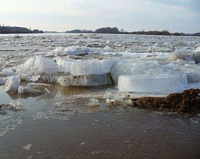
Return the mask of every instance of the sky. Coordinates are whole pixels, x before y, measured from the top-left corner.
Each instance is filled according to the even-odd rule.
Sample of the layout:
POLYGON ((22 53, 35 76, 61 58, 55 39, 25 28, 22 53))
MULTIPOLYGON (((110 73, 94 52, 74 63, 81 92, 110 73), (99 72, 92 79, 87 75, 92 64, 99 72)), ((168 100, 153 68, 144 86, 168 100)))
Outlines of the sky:
POLYGON ((94 30, 103 27, 117 27, 126 31, 139 31, 143 30, 147 31, 152 30, 167 30, 171 32, 180 32, 189 33, 200 32, 200 0, 0 0, 0 25, 13 26, 21 26, 33 29, 38 29, 46 31, 66 31, 74 29, 81 29, 94 30))

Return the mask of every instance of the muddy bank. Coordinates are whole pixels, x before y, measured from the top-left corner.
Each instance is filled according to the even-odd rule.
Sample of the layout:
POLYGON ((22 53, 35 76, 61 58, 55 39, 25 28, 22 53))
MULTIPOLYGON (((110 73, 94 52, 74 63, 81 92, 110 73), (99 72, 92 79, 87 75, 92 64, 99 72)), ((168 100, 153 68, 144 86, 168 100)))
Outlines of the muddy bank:
POLYGON ((185 91, 181 93, 175 93, 171 94, 166 97, 144 97, 136 99, 132 99, 133 105, 133 107, 142 108, 152 109, 154 110, 178 112, 187 113, 199 113, 200 111, 200 90, 198 89, 190 89, 185 91))

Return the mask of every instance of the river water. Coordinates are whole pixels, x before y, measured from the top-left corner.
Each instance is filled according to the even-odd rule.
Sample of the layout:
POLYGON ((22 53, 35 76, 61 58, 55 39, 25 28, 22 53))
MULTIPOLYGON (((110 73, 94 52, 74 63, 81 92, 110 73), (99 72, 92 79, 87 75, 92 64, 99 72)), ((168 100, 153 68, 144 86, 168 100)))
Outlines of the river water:
MULTIPOLYGON (((200 153, 199 149, 200 145, 200 115, 193 116, 185 114, 159 112, 148 110, 134 108, 121 105, 112 107, 107 106, 104 97, 106 93, 113 93, 118 92, 116 86, 84 87, 64 87, 55 84, 51 84, 46 93, 36 97, 28 95, 9 94, 4 91, 3 86, 0 86, 0 104, 7 104, 13 101, 18 101, 22 106, 23 110, 18 111, 12 110, 6 110, 4 114, 0 114, 0 159, 72 159, 76 158, 83 159, 159 159, 189 159, 196 159, 200 158, 200 153), (97 101, 97 105, 90 105, 91 101, 97 101)), ((110 57, 115 56, 120 59, 141 58, 144 60, 158 60, 166 62, 169 54, 173 52, 176 48, 184 48, 193 54, 200 41, 198 37, 149 36, 127 35, 97 35, 93 34, 89 35, 69 34, 40 34, 32 35, 20 35, 19 38, 14 35, 0 35, 0 69, 9 68, 21 64, 30 57, 38 55, 44 55, 55 50, 58 47, 67 47, 72 45, 83 46, 97 46, 101 53, 99 57, 110 57), (149 48, 154 52, 146 53, 149 48), (105 49, 109 45, 109 51, 105 49)), ((189 62, 180 60, 175 62, 175 71, 184 67, 186 71, 198 71, 199 66, 189 62)))
POLYGON ((11 96, 5 93, 1 86, 0 103, 6 103, 13 100, 17 100, 21 102, 24 110, 20 111, 6 110, 7 114, 0 115, 0 158, 10 159, 35 158, 39 159, 54 158, 114 158, 128 158, 132 159, 137 158, 167 158, 165 159, 173 158, 182 159, 195 158, 199 158, 200 154, 199 150, 200 144, 200 140, 199 136, 200 130, 199 121, 200 123, 200 117, 196 116, 191 116, 174 113, 166 113, 120 106, 114 107, 107 107, 102 97, 105 91, 112 89, 107 87, 89 88, 72 87, 66 88, 54 85, 50 88, 51 94, 47 94, 37 97, 23 97, 11 96), (99 99, 100 105, 95 107, 88 107, 89 100, 95 97, 99 99))

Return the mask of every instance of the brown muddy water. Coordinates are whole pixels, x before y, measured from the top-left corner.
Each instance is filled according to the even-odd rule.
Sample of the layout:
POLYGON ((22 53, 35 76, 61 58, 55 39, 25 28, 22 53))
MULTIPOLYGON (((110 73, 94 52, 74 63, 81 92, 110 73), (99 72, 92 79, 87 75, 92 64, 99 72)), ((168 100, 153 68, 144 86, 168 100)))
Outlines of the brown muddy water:
POLYGON ((200 136, 200 116, 192 116, 173 113, 166 113, 128 107, 107 107, 102 97, 104 93, 113 89, 108 87, 88 88, 81 88, 77 87, 69 88, 65 88, 53 85, 50 89, 51 94, 46 94, 36 97, 9 95, 0 86, 0 104, 7 104, 14 100, 18 100, 22 105, 24 110, 20 111, 6 110, 6 114, 0 114, 0 159, 72 159, 76 158, 83 159, 156 159, 196 159, 200 158, 200 136), (87 105, 91 98, 99 99, 100 105, 92 107, 87 105))

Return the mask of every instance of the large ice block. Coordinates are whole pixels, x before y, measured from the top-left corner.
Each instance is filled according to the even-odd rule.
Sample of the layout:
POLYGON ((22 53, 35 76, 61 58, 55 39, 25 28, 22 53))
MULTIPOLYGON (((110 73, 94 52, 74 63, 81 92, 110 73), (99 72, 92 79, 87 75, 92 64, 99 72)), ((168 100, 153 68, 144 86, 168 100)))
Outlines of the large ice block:
POLYGON ((56 58, 56 62, 58 66, 58 70, 59 72, 70 73, 71 64, 75 62, 76 62, 76 60, 67 58, 62 58, 58 57, 60 58, 56 58))
POLYGON ((155 84, 155 92, 164 92, 162 93, 169 92, 174 92, 178 91, 183 90, 185 86, 186 86, 188 82, 187 80, 187 76, 184 74, 178 75, 180 74, 159 74, 161 75, 156 75, 155 84))
POLYGON ((132 73, 131 67, 132 67, 131 63, 128 61, 119 61, 121 62, 115 61, 117 62, 114 62, 111 68, 110 72, 113 80, 114 80, 115 84, 119 83, 118 82, 118 79, 120 75, 131 75, 132 73))
POLYGON ((140 75, 136 76, 128 75, 121 75, 120 77, 119 75, 118 86, 119 91, 124 92, 154 92, 155 86, 155 75, 140 75))
POLYGON ((107 74, 93 74, 91 75, 84 75, 78 76, 68 75, 59 77, 57 82, 61 85, 64 86, 96 86, 107 85, 111 84, 111 81, 107 74))
POLYGON ((119 77, 118 86, 119 91, 124 92, 136 92, 143 93, 147 92, 154 93, 167 93, 180 91, 184 89, 188 82, 187 80, 187 76, 184 74, 162 74, 158 75, 139 75, 135 76, 129 75, 123 75, 119 77))
POLYGON ((101 65, 102 69, 102 73, 109 73, 111 69, 112 65, 114 62, 113 60, 104 59, 100 61, 102 66, 101 65))
POLYGON ((98 60, 87 60, 83 61, 77 61, 73 63, 71 63, 71 68, 70 66, 71 72, 70 70, 71 75, 84 75, 97 74, 101 74, 103 73, 102 68, 101 62, 98 60))
POLYGON ((16 69, 18 73, 23 72, 23 73, 25 72, 30 73, 35 75, 48 74, 52 74, 56 72, 57 72, 57 65, 54 61, 54 60, 42 57, 43 56, 34 56, 36 57, 32 57, 27 60, 26 61, 24 64, 20 65, 17 67, 16 68, 16 69))

